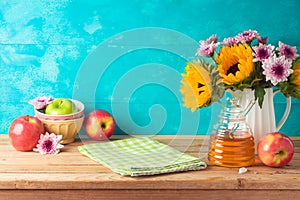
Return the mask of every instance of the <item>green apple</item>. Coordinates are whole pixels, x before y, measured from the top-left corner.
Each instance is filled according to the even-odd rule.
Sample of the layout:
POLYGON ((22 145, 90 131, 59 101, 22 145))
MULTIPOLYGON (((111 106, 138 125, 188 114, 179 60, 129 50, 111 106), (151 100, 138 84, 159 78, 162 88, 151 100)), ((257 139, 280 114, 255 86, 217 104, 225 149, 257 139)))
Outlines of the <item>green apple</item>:
POLYGON ((76 112, 76 108, 74 103, 70 100, 65 98, 58 98, 54 100, 49 104, 48 104, 45 110, 45 114, 52 115, 63 115, 70 114, 74 112, 76 112))

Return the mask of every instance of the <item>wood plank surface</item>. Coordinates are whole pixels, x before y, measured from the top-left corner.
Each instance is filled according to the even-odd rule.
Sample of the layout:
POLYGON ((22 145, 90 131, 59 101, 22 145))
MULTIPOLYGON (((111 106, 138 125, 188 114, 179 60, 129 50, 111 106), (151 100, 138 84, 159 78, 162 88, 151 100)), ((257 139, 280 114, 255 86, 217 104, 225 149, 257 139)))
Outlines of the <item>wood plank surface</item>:
MULTIPOLYGON (((196 199, 200 197, 217 199, 223 197, 227 199, 235 195, 244 194, 247 199, 255 199, 265 197, 271 192, 275 199, 285 198, 290 199, 300 199, 300 137, 292 137, 295 147, 295 153, 293 159, 288 166, 281 168, 273 168, 265 166, 257 159, 254 166, 248 167, 248 172, 244 174, 238 174, 238 168, 227 168, 214 166, 209 164, 206 158, 207 145, 206 140, 203 136, 155 136, 153 138, 177 149, 198 157, 204 156, 203 159, 208 163, 208 167, 204 170, 165 174, 161 175, 137 177, 125 177, 115 173, 96 162, 80 154, 76 147, 80 145, 95 142, 84 138, 78 139, 73 143, 66 145, 62 152, 56 155, 41 155, 35 152, 18 152, 11 146, 7 135, 0 134, 0 194, 1 200, 6 198, 11 199, 42 199, 48 195, 51 195, 51 199, 73 199, 101 197, 106 197, 106 199, 119 199, 123 197, 126 199, 138 199, 142 198, 151 199, 155 199, 161 197, 167 197, 180 199, 179 196, 184 194, 185 199, 196 199)), ((112 139, 121 139, 127 136, 116 136, 112 139)))

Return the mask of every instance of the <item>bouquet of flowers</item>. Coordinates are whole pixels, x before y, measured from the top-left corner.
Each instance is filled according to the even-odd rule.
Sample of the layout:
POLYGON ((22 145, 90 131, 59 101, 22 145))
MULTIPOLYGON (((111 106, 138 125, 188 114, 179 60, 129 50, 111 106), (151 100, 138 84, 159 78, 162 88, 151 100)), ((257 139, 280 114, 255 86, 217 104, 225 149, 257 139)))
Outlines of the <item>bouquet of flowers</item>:
POLYGON ((267 44, 267 37, 261 37, 257 31, 253 30, 247 30, 233 37, 225 38, 222 42, 218 42, 219 38, 215 35, 210 36, 207 40, 201 40, 199 48, 196 53, 197 59, 192 62, 188 62, 181 82, 181 86, 180 90, 183 95, 184 106, 194 111, 199 108, 208 106, 223 97, 224 93, 227 89, 234 91, 248 89, 254 90, 255 98, 261 107, 262 105, 265 93, 265 88, 276 87, 287 97, 295 97, 300 99, 300 59, 296 47, 290 46, 280 41, 277 48, 271 44, 267 44))

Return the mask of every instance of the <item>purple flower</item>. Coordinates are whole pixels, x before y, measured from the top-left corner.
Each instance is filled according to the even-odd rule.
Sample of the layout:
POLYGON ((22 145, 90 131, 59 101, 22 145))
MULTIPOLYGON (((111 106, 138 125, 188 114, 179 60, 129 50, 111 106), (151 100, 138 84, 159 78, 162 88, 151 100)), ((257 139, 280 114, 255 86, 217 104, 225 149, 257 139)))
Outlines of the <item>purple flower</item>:
POLYGON ((252 54, 254 57, 253 62, 262 61, 274 55, 274 52, 275 46, 268 44, 270 45, 261 44, 260 42, 259 46, 254 46, 252 47, 254 51, 252 54))
POLYGON ((279 51, 279 55, 284 56, 288 59, 295 60, 299 55, 297 53, 297 48, 295 46, 293 47, 289 45, 285 44, 280 41, 279 42, 277 49, 279 51))
POLYGON ((260 37, 259 35, 258 39, 259 43, 266 44, 268 39, 268 37, 260 37))
POLYGON ((62 138, 62 135, 55 135, 54 133, 48 134, 50 133, 46 132, 45 135, 41 134, 37 146, 32 150, 38 152, 43 155, 46 154, 56 154, 60 152, 60 149, 64 147, 60 142, 62 138))
POLYGON ((274 56, 272 56, 267 59, 265 59, 262 63, 262 68, 264 69, 263 73, 266 77, 266 81, 270 80, 273 85, 275 86, 280 82, 287 81, 287 77, 292 73, 293 73, 293 70, 291 69, 292 65, 292 61, 288 59, 287 59, 283 56, 278 57, 274 56))
POLYGON ((46 105, 47 105, 54 99, 50 96, 46 97, 47 96, 41 96, 43 97, 38 97, 35 99, 29 101, 29 103, 33 105, 36 109, 42 109, 46 107, 46 105))
POLYGON ((197 49, 197 54, 195 55, 202 56, 211 57, 216 49, 220 43, 217 42, 218 38, 217 35, 213 35, 211 36, 206 40, 202 40, 198 43, 200 43, 200 46, 198 50, 197 49))
POLYGON ((229 38, 224 38, 222 43, 227 46, 231 46, 235 44, 238 44, 239 43, 235 37, 227 37, 229 38))
POLYGON ((213 54, 215 50, 219 44, 220 43, 213 43, 209 44, 202 44, 198 50, 197 49, 197 54, 198 56, 202 56, 211 57, 213 54))
POLYGON ((218 40, 218 38, 216 34, 215 34, 213 35, 212 35, 205 41, 207 44, 212 43, 216 43, 218 40))
POLYGON ((235 37, 238 42, 241 43, 243 43, 247 42, 246 43, 250 42, 255 39, 258 39, 260 37, 257 31, 255 30, 247 30, 249 31, 245 31, 239 34, 235 37))

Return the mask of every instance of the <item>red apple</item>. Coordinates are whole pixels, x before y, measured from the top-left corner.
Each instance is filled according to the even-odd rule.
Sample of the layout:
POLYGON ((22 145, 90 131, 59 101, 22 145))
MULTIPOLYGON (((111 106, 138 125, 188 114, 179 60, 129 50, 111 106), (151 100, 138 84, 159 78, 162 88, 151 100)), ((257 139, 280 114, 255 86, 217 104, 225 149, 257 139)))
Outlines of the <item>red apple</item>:
POLYGON ((102 110, 95 110, 90 113, 87 116, 84 123, 84 129, 87 135, 91 138, 97 140, 104 140, 110 138, 114 132, 115 128, 115 121, 112 115, 106 111, 102 110))
POLYGON ((281 167, 287 165, 292 159, 294 152, 294 147, 293 143, 289 137, 281 133, 277 132, 272 132, 274 133, 269 133, 265 135, 259 140, 257 149, 258 155, 260 159, 265 165, 273 167, 281 167))
POLYGON ((44 126, 42 122, 37 118, 32 116, 27 115, 25 116, 21 116, 15 119, 11 124, 9 130, 9 135, 10 141, 12 145, 16 150, 21 151, 31 151, 37 144, 41 134, 44 134, 45 132, 44 126))

